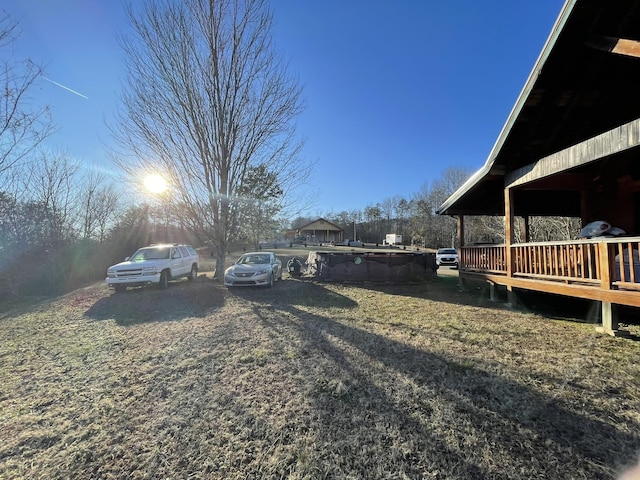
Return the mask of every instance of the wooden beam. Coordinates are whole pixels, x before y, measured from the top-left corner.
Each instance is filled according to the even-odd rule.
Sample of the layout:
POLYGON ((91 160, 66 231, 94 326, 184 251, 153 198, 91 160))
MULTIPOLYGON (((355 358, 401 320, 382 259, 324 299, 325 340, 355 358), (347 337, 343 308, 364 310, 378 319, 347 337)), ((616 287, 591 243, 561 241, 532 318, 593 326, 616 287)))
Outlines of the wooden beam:
POLYGON ((635 40, 604 36, 593 36, 586 42, 589 47, 616 54, 639 58, 640 58, 640 42, 635 40))
POLYGON ((598 287, 578 284, 567 284, 560 282, 513 277, 509 278, 504 275, 486 274, 475 272, 460 272, 460 276, 466 277, 470 280, 476 279, 483 281, 490 281, 500 285, 509 287, 567 296, 586 299, 609 302, 611 303, 636 307, 640 307, 640 296, 637 291, 613 290, 603 290, 598 287))
POLYGON ((614 47, 611 51, 613 53, 635 57, 640 59, 640 42, 632 40, 626 39, 617 39, 616 45, 614 47))
POLYGON ((513 189, 509 188, 505 188, 504 192, 505 212, 505 259, 507 270, 507 276, 510 277, 513 275, 514 268, 514 260, 512 255, 511 246, 514 242, 514 207, 513 203, 514 199, 513 189))
POLYGON ((558 174, 565 171, 606 157, 636 147, 640 146, 640 118, 598 135, 566 149, 553 154, 508 173, 505 177, 505 187, 513 187, 523 185, 542 178, 558 174))
POLYGON ((519 186, 518 190, 543 190, 547 191, 552 190, 558 190, 562 191, 573 190, 581 190, 589 188, 590 185, 593 179, 593 174, 587 173, 581 173, 563 172, 554 175, 551 177, 546 177, 536 180, 531 181, 524 185, 519 186))
MULTIPOLYGON (((459 253, 462 247, 464 247, 464 216, 460 214, 457 218, 457 229, 458 237, 459 253)), ((465 282, 463 277, 459 275, 458 286, 461 290, 465 290, 466 288, 465 282)), ((458 260, 458 270, 464 268, 464 266, 461 262, 461 255, 459 255, 458 260)))

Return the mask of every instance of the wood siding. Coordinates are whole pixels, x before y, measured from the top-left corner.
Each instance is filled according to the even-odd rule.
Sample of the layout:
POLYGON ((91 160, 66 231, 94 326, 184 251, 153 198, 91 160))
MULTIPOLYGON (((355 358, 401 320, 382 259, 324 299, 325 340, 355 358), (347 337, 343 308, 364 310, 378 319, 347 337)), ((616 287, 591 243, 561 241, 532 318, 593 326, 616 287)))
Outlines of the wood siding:
POLYGON ((543 158, 533 163, 517 169, 507 174, 505 178, 505 186, 513 187, 563 172, 581 165, 592 162, 640 145, 640 118, 632 121, 566 149, 543 158))

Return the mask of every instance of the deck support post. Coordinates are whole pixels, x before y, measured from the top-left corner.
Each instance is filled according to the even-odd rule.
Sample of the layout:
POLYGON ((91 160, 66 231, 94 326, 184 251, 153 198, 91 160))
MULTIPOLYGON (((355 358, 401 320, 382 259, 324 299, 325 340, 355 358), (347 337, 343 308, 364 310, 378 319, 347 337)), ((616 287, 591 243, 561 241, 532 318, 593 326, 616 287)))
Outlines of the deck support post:
POLYGON ((507 303, 509 307, 516 308, 518 305, 518 298, 516 293, 511 285, 507 285, 507 303))
MULTIPOLYGON (((601 278, 601 290, 612 290, 612 280, 615 276, 610 258, 612 258, 612 253, 607 243, 603 242, 598 244, 599 261, 600 263, 599 267, 601 278)), ((601 326, 596 327, 597 332, 606 333, 613 336, 625 335, 627 333, 618 331, 618 321, 616 312, 611 302, 607 301, 601 301, 601 318, 602 322, 601 326)))
POLYGON ((612 332, 618 329, 618 322, 613 310, 613 306, 610 302, 606 302, 601 302, 602 314, 602 327, 607 333, 611 331, 612 332))
POLYGON ((496 291, 496 286, 495 282, 489 281, 488 280, 489 288, 489 292, 490 300, 491 302, 495 302, 497 300, 496 291))
POLYGON ((618 309, 616 308, 616 304, 609 302, 603 302, 595 300, 590 310, 589 318, 597 320, 598 324, 596 327, 596 332, 601 333, 605 333, 614 337, 629 337, 629 332, 625 330, 618 330, 618 309))
POLYGON ((600 326, 596 327, 596 331, 613 336, 627 336, 630 334, 626 331, 618 330, 618 317, 615 305, 610 302, 601 301, 601 318, 602 322, 600 326))
MULTIPOLYGON (((506 276, 509 281, 512 277, 515 270, 515 259, 511 247, 514 242, 514 193, 513 188, 505 187, 504 191, 505 213, 505 250, 506 276)), ((507 301, 508 305, 515 308, 518 304, 517 297, 512 286, 509 282, 507 285, 507 301)))

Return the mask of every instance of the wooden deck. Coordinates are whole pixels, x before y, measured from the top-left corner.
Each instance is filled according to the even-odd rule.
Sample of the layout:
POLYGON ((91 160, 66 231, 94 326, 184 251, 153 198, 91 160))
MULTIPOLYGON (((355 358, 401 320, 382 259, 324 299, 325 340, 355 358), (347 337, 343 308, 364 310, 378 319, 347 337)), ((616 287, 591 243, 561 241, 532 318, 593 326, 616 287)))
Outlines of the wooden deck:
POLYGON ((512 244, 508 253, 506 245, 487 245, 465 246, 460 249, 460 275, 462 280, 466 276, 480 277, 499 285, 596 300, 618 304, 640 307, 640 237, 626 237, 622 238, 580 240, 574 241, 512 244))

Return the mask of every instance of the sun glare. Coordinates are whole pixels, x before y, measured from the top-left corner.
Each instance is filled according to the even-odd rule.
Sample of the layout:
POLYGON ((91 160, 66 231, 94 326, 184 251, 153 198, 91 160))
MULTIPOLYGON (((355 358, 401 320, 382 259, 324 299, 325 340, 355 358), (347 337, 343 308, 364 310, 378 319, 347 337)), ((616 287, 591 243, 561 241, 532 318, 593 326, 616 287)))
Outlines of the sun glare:
POLYGON ((144 179, 144 183, 145 187, 149 192, 154 193, 163 193, 167 188, 167 181, 161 176, 157 174, 150 174, 144 179))

